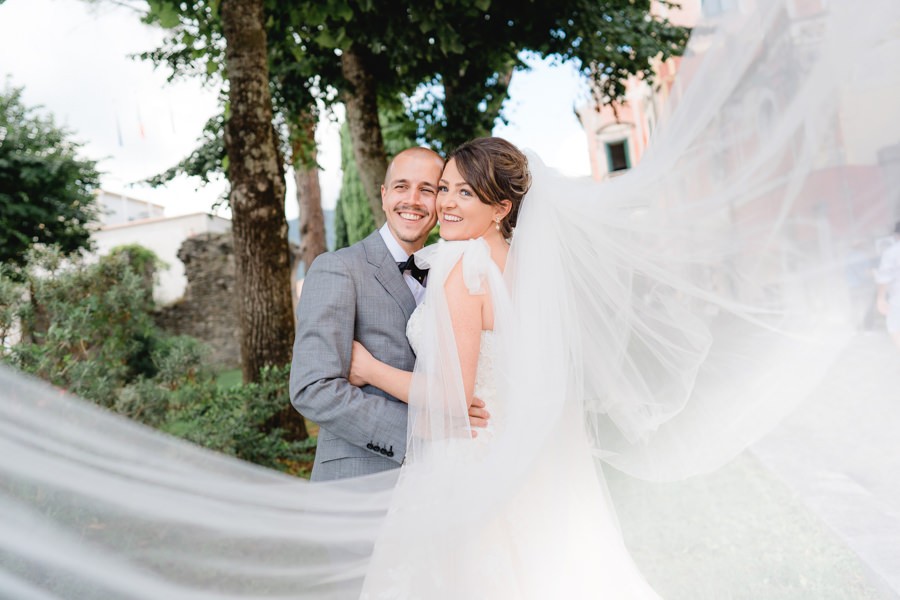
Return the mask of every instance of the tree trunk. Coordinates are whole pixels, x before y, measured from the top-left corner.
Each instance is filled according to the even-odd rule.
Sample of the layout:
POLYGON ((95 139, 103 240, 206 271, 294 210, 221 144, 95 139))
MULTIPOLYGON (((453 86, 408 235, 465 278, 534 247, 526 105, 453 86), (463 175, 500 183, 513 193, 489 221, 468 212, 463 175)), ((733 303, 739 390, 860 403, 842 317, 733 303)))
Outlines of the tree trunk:
POLYGON ((314 115, 304 115, 300 120, 302 124, 294 129, 292 137, 292 161, 296 186, 297 201, 299 206, 299 218, 300 244, 299 257, 305 272, 317 256, 327 251, 324 216, 321 204, 321 193, 317 160, 317 150, 315 142, 315 131, 316 123, 314 115))
MULTIPOLYGON (((224 138, 229 164, 230 195, 236 271, 236 290, 241 329, 242 372, 245 383, 258 381, 262 367, 284 365, 290 363, 294 330, 290 284, 289 255, 284 207, 285 192, 283 171, 272 121, 272 105, 270 96, 263 0, 225 0, 221 6, 221 21, 226 44, 226 67, 229 79, 230 118, 225 123, 224 138)), ((306 438, 305 422, 288 404, 281 423, 289 440, 306 438)))
POLYGON ((380 188, 383 183, 387 165, 386 153, 379 119, 376 84, 374 79, 367 69, 367 52, 356 45, 343 52, 341 58, 342 74, 349 87, 343 96, 355 160, 376 225, 378 228, 385 222, 380 193, 380 188))

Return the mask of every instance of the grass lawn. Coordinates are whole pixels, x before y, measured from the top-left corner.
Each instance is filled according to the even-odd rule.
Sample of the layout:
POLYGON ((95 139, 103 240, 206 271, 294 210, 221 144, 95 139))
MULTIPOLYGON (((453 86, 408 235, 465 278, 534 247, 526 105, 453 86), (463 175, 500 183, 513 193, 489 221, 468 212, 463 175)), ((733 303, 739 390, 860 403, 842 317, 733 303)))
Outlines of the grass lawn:
POLYGON ((242 370, 238 368, 233 370, 222 371, 216 374, 216 382, 219 388, 223 389, 233 387, 241 384, 243 380, 242 377, 242 370))
POLYGON ((865 569, 856 555, 777 478, 748 453, 744 453, 729 465, 714 474, 677 483, 659 484, 636 481, 612 469, 605 470, 627 543, 642 572, 657 592, 667 600, 873 600, 884 598, 868 581, 865 569))

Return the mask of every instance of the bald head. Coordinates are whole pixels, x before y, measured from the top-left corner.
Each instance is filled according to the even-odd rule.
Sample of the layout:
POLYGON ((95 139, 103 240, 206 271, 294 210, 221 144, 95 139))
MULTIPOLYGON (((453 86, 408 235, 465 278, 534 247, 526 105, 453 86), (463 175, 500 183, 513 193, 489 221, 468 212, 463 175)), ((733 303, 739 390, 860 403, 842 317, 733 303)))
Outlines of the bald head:
POLYGON ((386 186, 390 183, 395 166, 398 162, 402 163, 412 159, 419 159, 415 162, 428 162, 433 161, 439 165, 440 170, 443 170, 444 160, 440 155, 431 149, 422 147, 414 147, 403 150, 392 159, 387 168, 383 184, 386 186))

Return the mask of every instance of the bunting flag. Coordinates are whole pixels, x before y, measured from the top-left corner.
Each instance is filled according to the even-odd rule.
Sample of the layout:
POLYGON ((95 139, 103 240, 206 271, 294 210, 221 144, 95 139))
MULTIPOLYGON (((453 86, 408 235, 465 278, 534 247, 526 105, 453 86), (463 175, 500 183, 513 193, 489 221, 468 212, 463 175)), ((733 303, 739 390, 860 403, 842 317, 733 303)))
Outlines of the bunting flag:
POLYGON ((140 108, 138 105, 137 110, 137 117, 138 123, 139 135, 142 140, 145 140, 146 138, 145 130, 141 114, 140 108))

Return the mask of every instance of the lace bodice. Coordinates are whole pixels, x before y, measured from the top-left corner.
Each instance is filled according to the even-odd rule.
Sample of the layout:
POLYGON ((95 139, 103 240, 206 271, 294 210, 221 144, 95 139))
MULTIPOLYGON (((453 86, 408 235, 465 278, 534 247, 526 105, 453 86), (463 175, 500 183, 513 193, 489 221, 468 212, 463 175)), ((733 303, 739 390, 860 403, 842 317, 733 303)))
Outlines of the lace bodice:
MULTIPOLYGON (((486 407, 491 415, 490 425, 486 430, 493 431, 498 418, 502 413, 502 407, 498 406, 497 397, 497 388, 494 373, 495 345, 494 332, 486 330, 481 333, 480 349, 476 373, 475 396, 485 402, 486 407)), ((412 314, 407 325, 406 333, 413 351, 418 353, 422 345, 422 338, 424 334, 423 317, 426 313, 423 302, 412 314)))

